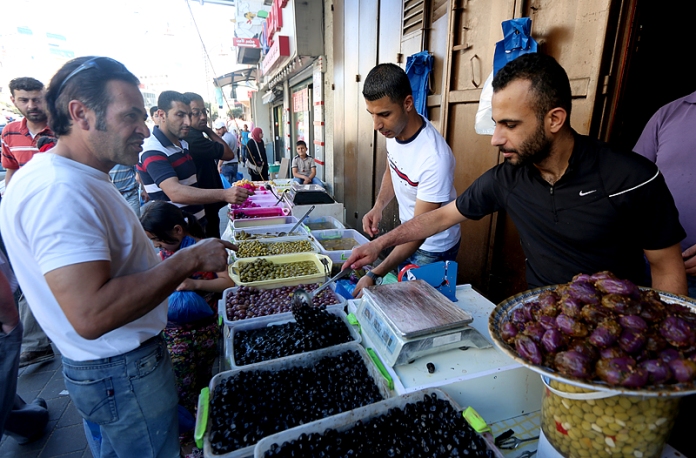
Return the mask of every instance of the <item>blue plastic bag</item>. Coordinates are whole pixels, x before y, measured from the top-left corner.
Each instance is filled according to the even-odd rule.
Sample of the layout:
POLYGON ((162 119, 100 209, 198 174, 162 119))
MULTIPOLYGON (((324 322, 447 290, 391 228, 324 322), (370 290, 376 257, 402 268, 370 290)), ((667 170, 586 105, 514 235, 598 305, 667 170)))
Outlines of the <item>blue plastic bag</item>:
POLYGON ((504 39, 496 43, 493 67, 493 75, 497 74, 500 69, 509 62, 523 54, 537 52, 537 43, 531 36, 531 19, 527 17, 503 21, 502 24, 504 39))
POLYGON ((200 295, 193 291, 175 291, 169 295, 168 316, 168 320, 174 323, 181 324, 196 321, 213 315, 214 313, 209 304, 200 295))
POLYGON ((222 180, 223 189, 227 189, 231 187, 231 185, 227 179, 224 175, 220 174, 221 182, 222 180))
POLYGON ((432 70, 433 64, 433 57, 427 50, 408 56, 405 70, 411 85, 415 108, 418 113, 426 119, 428 119, 427 112, 427 98, 429 86, 429 76, 432 70))

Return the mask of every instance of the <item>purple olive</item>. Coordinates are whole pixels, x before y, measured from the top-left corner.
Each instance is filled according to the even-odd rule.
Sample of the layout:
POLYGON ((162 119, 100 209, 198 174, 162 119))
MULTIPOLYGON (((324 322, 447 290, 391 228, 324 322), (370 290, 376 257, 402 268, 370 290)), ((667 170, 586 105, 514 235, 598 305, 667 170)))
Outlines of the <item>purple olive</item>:
POLYGON ((657 385, 667 383, 671 379, 672 375, 671 370, 666 362, 661 359, 653 359, 640 362, 640 366, 648 372, 649 381, 653 384, 657 385))
POLYGON ((644 387, 648 382, 649 378, 649 374, 647 370, 641 367, 637 367, 625 377, 620 384, 624 387, 629 388, 636 389, 644 387))
POLYGON ((659 334, 653 331, 647 337, 646 344, 645 348, 649 351, 654 353, 658 353, 666 348, 668 345, 667 341, 659 334))
POLYGON ((639 332, 645 332, 648 327, 646 322, 640 317, 636 315, 627 315, 619 318, 619 324, 623 327, 632 329, 639 332))
POLYGON ((525 329, 523 330, 523 334, 528 336, 532 338, 533 341, 537 343, 541 342, 541 340, 546 330, 540 323, 536 322, 530 322, 525 325, 525 329))
POLYGON ((512 311, 510 318, 510 321, 514 324, 522 324, 527 322, 531 320, 531 316, 529 313, 529 309, 521 307, 512 311))
POLYGON ((629 328, 624 329, 619 338, 618 343, 621 348, 628 353, 631 354, 639 352, 644 346, 647 340, 644 334, 629 328))
POLYGON ((668 363, 671 370, 675 379, 680 383, 688 383, 692 381, 696 378, 696 363, 689 360, 683 359, 674 359, 668 363))
POLYGON ((538 323, 541 324, 546 330, 551 329, 556 329, 556 319, 553 317, 545 315, 539 316, 538 323))
POLYGON ((546 291, 542 292, 538 298, 539 309, 541 314, 549 316, 554 317, 559 313, 559 308, 557 303, 559 299, 559 295, 552 291, 546 291))
POLYGON ((563 296, 559 302, 560 308, 560 313, 564 314, 573 318, 578 318, 581 314, 582 306, 578 300, 568 296, 563 296))
POLYGON ((682 359, 682 356, 680 352, 675 349, 671 348, 669 348, 662 350, 659 354, 660 359, 661 359, 667 363, 671 362, 672 360, 681 359, 682 359))
POLYGON ((616 279, 617 277, 612 273, 608 271, 602 271, 591 275, 589 280, 593 283, 599 280, 610 279, 616 279))
POLYGON ((631 307, 635 305, 634 301, 630 298, 617 294, 605 294, 601 300, 602 305, 607 308, 618 313, 626 313, 631 307))
POLYGON ((614 321, 613 324, 601 324, 593 331, 588 340, 591 344, 600 349, 608 348, 616 342, 621 332, 621 328, 614 321), (616 330, 618 327, 618 335, 616 330))
POLYGON ((588 331, 587 326, 583 323, 563 314, 559 314, 556 318, 556 324, 561 331, 570 336, 577 337, 584 337, 588 335, 588 331))
POLYGON ((519 331, 515 325, 508 321, 503 324, 501 328, 501 338, 509 344, 512 344, 519 331))
POLYGON ((599 353, 600 354, 600 358, 605 359, 610 359, 622 357, 626 357, 627 356, 626 352, 617 346, 613 346, 605 349, 601 349, 599 353))
POLYGON ((542 360, 542 356, 541 352, 539 348, 530 337, 523 335, 518 335, 515 339, 515 343, 516 349, 520 357, 532 363, 537 365, 541 364, 542 360))
POLYGON ((638 287, 629 280, 623 280, 607 278, 598 279, 593 283, 600 291, 606 294, 616 294, 629 297, 633 299, 639 299, 641 295, 638 287))
POLYGON ((611 385, 620 385, 624 380, 636 367, 636 361, 629 357, 617 357, 619 358, 605 359, 601 359, 596 363, 595 368, 596 372, 600 379, 611 385))
POLYGON ((587 356, 575 351, 571 350, 569 351, 559 352, 554 359, 556 368, 561 374, 584 379, 590 378, 592 374, 592 361, 587 356))
POLYGON ((572 282, 586 282, 591 283, 593 282, 590 275, 581 273, 576 275, 572 278, 572 282))
POLYGON ((590 304, 591 305, 586 305, 582 308, 581 315, 585 322, 589 324, 597 324, 604 319, 612 316, 612 312, 608 310, 600 305, 590 304))
POLYGON ((600 301, 597 289, 589 282, 578 281, 570 283, 566 291, 569 297, 574 298, 582 304, 598 304, 600 301))
POLYGON ((669 316, 660 324, 660 334, 672 345, 678 347, 685 347, 690 345, 693 341, 694 334, 693 333, 686 322, 680 318, 669 316))
POLYGON ((541 342, 546 351, 550 353, 557 353, 562 346, 564 342, 563 336, 561 332, 556 329, 548 329, 544 334, 541 340, 541 342))
POLYGON ((571 350, 584 355, 588 358, 593 362, 599 358, 599 353, 597 349, 593 346, 585 339, 579 338, 575 338, 570 341, 567 345, 567 350, 571 350))

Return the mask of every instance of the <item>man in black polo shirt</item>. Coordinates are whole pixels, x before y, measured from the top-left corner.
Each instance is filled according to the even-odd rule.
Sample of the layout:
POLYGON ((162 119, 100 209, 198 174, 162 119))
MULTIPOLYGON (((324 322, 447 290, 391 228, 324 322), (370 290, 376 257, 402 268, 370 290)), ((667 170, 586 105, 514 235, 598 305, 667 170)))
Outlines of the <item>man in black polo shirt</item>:
MULTIPOLYGON (((223 190, 223 185, 217 167, 217 160, 230 160, 234 158, 234 152, 224 140, 214 132, 208 124, 207 109, 201 96, 192 92, 187 92, 183 95, 190 100, 191 118, 191 126, 188 134, 184 139, 188 144, 190 153, 196 166, 196 173, 199 187, 205 189, 212 189, 223 190)), ((219 210, 227 204, 223 201, 204 204, 205 215, 208 223, 205 229, 205 236, 220 238, 220 227, 219 210)))
POLYGON ((487 171, 453 202, 436 210, 419 216, 370 243, 355 249, 344 265, 358 268, 375 260, 383 248, 427 237, 468 219, 476 220, 501 209, 508 211, 518 230, 526 257, 526 272, 529 288, 569 282, 575 274, 609 270, 638 284, 646 285, 644 255, 650 264, 653 288, 686 295, 686 278, 679 243, 685 236, 674 202, 662 176, 655 165, 637 154, 613 151, 605 144, 578 134, 570 127, 571 95, 569 80, 563 68, 551 57, 536 53, 524 55, 509 63, 497 73, 493 81, 492 113, 496 128, 491 141, 505 157, 505 162, 487 171))

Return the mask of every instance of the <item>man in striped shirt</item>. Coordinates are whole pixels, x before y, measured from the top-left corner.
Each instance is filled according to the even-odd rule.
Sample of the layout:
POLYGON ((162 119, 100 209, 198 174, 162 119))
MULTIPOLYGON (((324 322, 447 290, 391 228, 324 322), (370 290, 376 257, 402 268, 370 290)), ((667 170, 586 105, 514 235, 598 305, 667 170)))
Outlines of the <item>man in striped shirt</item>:
POLYGON ((226 189, 203 189, 199 187, 194 160, 188 150, 188 145, 184 138, 188 135, 191 128, 191 117, 190 100, 181 93, 174 91, 163 91, 158 98, 158 112, 159 126, 155 126, 151 136, 145 140, 137 169, 142 183, 151 200, 162 200, 170 202, 193 214, 205 228, 206 222, 203 205, 216 202, 243 203, 250 194, 246 188, 234 187, 226 189))
POLYGON ((38 152, 37 141, 44 136, 54 137, 47 123, 47 116, 44 104, 44 84, 35 79, 28 77, 21 77, 11 80, 9 86, 12 102, 25 118, 10 123, 2 130, 2 166, 6 169, 5 186, 9 184, 12 176, 19 168, 23 166, 38 152))

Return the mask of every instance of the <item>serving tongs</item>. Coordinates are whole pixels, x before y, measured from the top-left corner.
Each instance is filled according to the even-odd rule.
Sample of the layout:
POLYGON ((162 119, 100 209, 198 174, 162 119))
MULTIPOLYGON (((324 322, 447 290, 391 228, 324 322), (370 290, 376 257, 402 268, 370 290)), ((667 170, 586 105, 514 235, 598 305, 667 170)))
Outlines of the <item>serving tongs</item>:
POLYGON ((286 233, 282 231, 278 233, 278 237, 282 237, 287 235, 291 235, 300 225, 309 214, 315 209, 315 205, 312 205, 307 211, 290 230, 290 231, 286 233))
POLYGON ((341 271, 336 275, 327 281, 316 289, 310 292, 308 292, 301 288, 296 289, 293 294, 293 305, 300 307, 306 305, 311 306, 313 298, 326 288, 332 283, 336 281, 349 275, 353 271, 348 268, 341 271))

